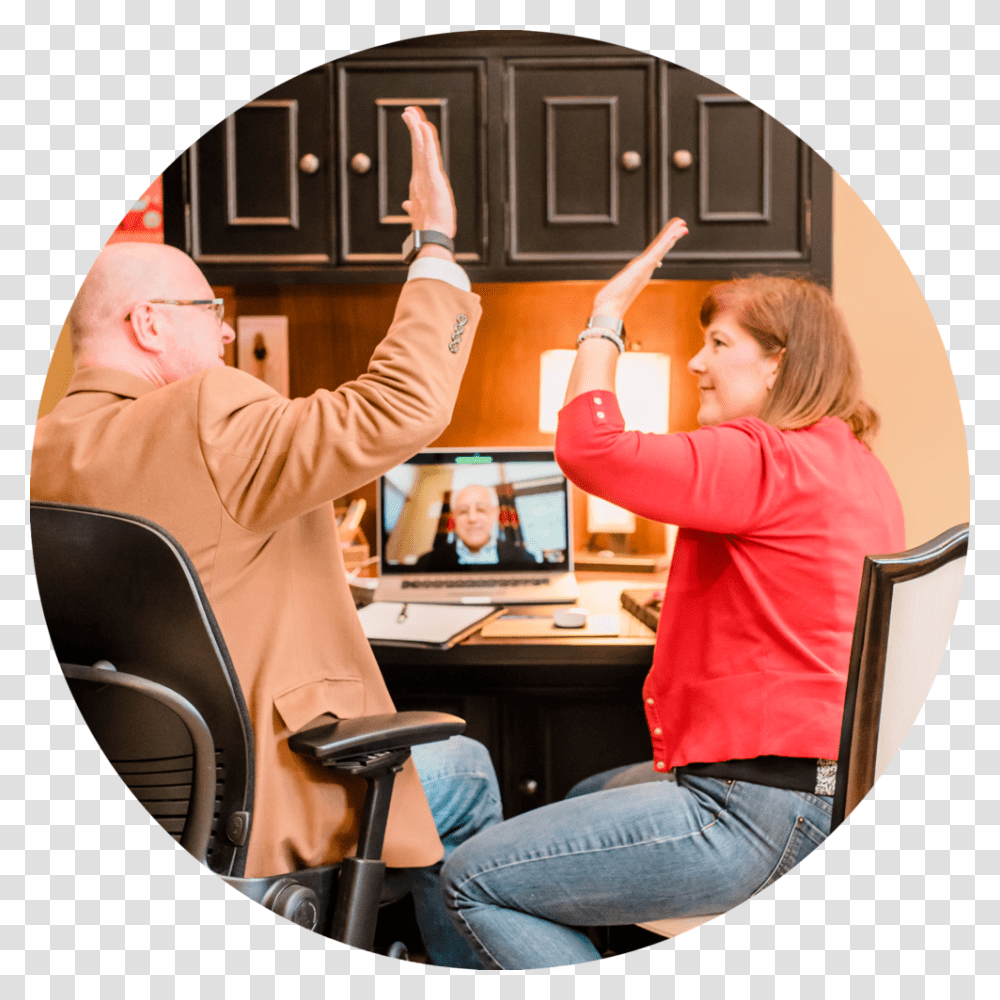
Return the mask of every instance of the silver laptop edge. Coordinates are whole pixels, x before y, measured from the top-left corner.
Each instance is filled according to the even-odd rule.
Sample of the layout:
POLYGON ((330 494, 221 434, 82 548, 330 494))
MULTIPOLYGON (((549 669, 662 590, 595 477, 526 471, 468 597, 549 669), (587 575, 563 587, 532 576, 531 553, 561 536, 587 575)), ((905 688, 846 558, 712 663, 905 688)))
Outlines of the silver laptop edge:
MULTIPOLYGON (((578 587, 574 572, 573 543, 573 508, 570 485, 566 479, 565 501, 567 570, 547 571, 543 564, 523 571, 512 571, 499 568, 489 571, 489 579, 503 582, 496 587, 472 585, 476 575, 460 571, 443 573, 387 574, 383 573, 383 547, 387 539, 383 519, 383 476, 379 477, 376 486, 376 544, 379 574, 374 600, 421 603, 474 604, 493 605, 574 603, 578 597, 578 587), (543 584, 526 583, 527 576, 547 579, 543 584), (418 577, 423 585, 414 586, 409 582, 418 577)), ((554 461, 553 449, 530 447, 431 448, 422 450, 419 455, 488 455, 495 458, 505 455, 539 455, 539 461, 554 461)))

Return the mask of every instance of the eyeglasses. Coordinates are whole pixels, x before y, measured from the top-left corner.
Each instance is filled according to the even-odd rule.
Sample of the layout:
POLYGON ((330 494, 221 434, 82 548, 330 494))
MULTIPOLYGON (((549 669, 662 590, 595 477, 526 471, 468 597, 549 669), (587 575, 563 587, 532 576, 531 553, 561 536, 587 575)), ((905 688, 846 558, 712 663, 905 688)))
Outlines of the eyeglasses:
MULTIPOLYGON (((159 299, 153 299, 145 300, 152 304, 166 304, 182 306, 189 305, 195 305, 209 307, 214 313, 220 326, 223 324, 225 312, 224 298, 214 298, 213 299, 193 300, 159 299)), ((125 316, 125 321, 129 322, 131 318, 131 311, 125 316)))

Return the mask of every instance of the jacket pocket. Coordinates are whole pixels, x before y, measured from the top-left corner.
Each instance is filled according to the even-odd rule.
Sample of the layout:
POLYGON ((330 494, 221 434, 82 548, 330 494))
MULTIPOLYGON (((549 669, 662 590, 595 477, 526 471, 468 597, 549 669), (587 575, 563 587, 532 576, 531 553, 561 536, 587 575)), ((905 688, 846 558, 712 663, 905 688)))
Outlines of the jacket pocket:
POLYGON ((354 677, 322 678, 303 683, 274 695, 273 704, 287 730, 293 733, 298 731, 317 716, 328 713, 339 718, 353 718, 365 714, 365 693, 362 679, 354 677))
POLYGON ((778 862, 763 884, 755 890, 754 895, 761 892, 807 857, 827 836, 820 828, 803 817, 801 822, 796 822, 792 828, 778 862))

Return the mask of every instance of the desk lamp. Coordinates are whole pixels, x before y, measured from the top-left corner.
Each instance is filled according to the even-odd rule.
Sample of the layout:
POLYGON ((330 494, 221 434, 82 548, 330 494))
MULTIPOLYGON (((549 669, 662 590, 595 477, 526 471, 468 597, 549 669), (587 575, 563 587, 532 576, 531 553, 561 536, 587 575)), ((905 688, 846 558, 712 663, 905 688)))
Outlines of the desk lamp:
MULTIPOLYGON (((634 347, 619 357, 616 378, 616 392, 627 429, 655 433, 666 433, 668 429, 670 360, 669 355, 638 350, 634 347)), ((562 406, 576 352, 571 350, 550 350, 542 353, 540 359, 541 372, 540 383, 539 431, 555 434, 558 413, 562 406)), ((626 510, 587 494, 587 525, 591 547, 598 534, 608 536, 610 549, 616 554, 624 554, 628 547, 628 535, 636 530, 635 516, 626 510)))

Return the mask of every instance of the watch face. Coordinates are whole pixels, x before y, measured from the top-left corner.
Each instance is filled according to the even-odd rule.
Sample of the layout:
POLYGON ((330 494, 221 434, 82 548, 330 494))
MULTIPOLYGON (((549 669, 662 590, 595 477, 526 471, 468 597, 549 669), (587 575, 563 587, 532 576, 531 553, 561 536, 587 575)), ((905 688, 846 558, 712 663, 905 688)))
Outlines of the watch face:
POLYGON ((416 250, 416 233, 412 230, 402 245, 402 253, 405 259, 416 250))

